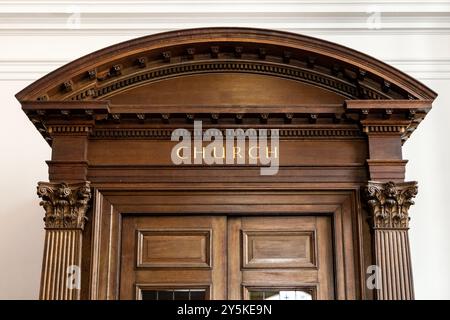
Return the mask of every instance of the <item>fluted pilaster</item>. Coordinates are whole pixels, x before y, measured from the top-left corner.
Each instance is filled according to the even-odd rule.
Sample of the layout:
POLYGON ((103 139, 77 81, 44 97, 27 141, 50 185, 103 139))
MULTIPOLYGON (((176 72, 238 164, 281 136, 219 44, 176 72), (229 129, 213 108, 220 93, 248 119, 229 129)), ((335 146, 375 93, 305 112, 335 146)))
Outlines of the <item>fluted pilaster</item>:
POLYGON ((51 300, 73 300, 80 299, 81 268, 82 250, 82 241, 84 225, 87 220, 86 214, 91 196, 90 186, 89 182, 78 183, 74 184, 58 183, 48 183, 40 182, 38 185, 38 194, 42 199, 41 204, 45 210, 45 215, 44 219, 46 231, 42 272, 40 295, 40 299, 51 300))
POLYGON ((415 203, 411 200, 417 195, 417 182, 411 182, 399 183, 389 182, 385 183, 370 181, 365 191, 374 238, 374 258, 376 266, 379 267, 381 279, 379 282, 380 286, 376 291, 376 298, 380 300, 407 300, 414 299, 414 294, 408 233, 410 217, 408 213, 410 206, 415 203))

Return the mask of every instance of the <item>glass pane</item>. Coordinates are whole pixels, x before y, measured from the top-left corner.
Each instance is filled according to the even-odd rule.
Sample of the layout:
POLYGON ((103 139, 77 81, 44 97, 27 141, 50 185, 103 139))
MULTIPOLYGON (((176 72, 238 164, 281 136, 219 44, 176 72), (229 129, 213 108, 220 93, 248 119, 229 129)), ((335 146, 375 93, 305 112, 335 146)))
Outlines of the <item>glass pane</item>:
POLYGON ((312 293, 302 290, 297 290, 293 289, 289 290, 278 289, 280 290, 272 289, 268 290, 260 289, 254 289, 249 291, 249 299, 252 300, 312 300, 312 293))
POLYGON ((251 291, 249 292, 250 300, 264 300, 264 292, 262 291, 251 291))
POLYGON ((206 299, 205 294, 206 293, 205 290, 191 290, 190 295, 190 300, 204 300, 206 299))
POLYGON ((280 300, 279 295, 279 291, 264 291, 264 300, 280 300))
POLYGON ((189 290, 175 290, 174 295, 174 300, 190 300, 190 297, 189 290))
POLYGON ((174 300, 174 294, 173 290, 163 290, 158 292, 158 300, 174 300))
POLYGON ((157 297, 157 292, 155 291, 142 291, 142 300, 158 300, 157 297))
POLYGON ((142 290, 141 292, 142 300, 206 300, 206 289, 162 289, 160 290, 142 290))

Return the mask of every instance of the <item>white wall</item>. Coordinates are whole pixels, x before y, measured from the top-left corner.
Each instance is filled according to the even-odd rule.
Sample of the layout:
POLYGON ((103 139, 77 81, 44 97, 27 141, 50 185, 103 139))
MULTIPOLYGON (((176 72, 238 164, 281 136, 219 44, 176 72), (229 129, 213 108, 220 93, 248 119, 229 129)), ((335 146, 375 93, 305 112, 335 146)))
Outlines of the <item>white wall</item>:
POLYGON ((450 179, 450 135, 447 129, 450 116, 450 1, 378 1, 362 0, 353 2, 332 0, 318 1, 264 1, 260 0, 234 1, 190 0, 168 1, 117 1, 107 0, 51 1, 6 1, 0 0, 0 97, 3 121, 0 127, 2 157, 0 170, 2 203, 0 210, 0 299, 36 299, 38 292, 43 244, 43 212, 36 194, 36 181, 47 180, 46 160, 50 158, 50 149, 22 112, 13 95, 27 85, 57 67, 82 55, 111 44, 144 35, 173 29, 208 26, 244 26, 277 29, 307 34, 342 44, 369 54, 393 65, 419 79, 440 94, 430 114, 404 146, 404 157, 410 160, 407 167, 407 180, 419 180, 419 194, 411 211, 411 244, 416 295, 417 299, 450 299, 450 214, 447 202, 447 186, 450 179))

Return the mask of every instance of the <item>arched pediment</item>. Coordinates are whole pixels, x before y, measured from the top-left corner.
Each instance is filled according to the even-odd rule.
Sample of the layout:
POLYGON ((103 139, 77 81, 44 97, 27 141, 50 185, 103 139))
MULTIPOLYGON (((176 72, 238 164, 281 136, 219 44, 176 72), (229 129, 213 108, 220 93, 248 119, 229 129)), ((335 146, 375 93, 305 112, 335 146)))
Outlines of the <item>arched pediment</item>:
POLYGON ((83 57, 68 64, 40 79, 17 94, 19 101, 65 101, 108 100, 116 95, 143 85, 148 85, 166 79, 202 74, 250 74, 276 77, 313 85, 349 99, 407 99, 430 100, 435 98, 436 94, 424 85, 387 64, 354 50, 322 40, 286 32, 241 28, 204 28, 169 32, 143 37, 114 45, 83 57))
MULTIPOLYGON (((436 93, 408 75, 378 60, 346 47, 310 37, 277 31, 243 28, 202 28, 161 33, 120 43, 87 55, 60 68, 31 84, 16 95, 27 115, 44 137, 51 143, 55 130, 62 130, 69 119, 84 126, 69 130, 88 130, 93 136, 101 134, 102 126, 112 125, 123 120, 139 130, 144 125, 168 124, 191 122, 194 118, 217 123, 219 118, 222 124, 242 123, 243 117, 248 124, 261 123, 297 125, 322 123, 328 128, 337 122, 356 126, 364 121, 372 126, 380 121, 391 121, 404 140, 408 138, 429 110, 436 93)), ((382 126, 374 129, 384 131, 382 126)))

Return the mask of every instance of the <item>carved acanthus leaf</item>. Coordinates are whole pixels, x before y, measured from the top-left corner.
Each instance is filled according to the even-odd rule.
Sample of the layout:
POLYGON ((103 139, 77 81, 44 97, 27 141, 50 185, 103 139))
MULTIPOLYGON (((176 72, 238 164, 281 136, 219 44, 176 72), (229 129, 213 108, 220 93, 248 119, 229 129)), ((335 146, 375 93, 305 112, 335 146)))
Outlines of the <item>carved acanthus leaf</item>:
POLYGON ((39 197, 43 199, 39 204, 45 208, 45 215, 44 220, 46 229, 79 229, 83 230, 85 223, 87 220, 86 214, 91 196, 90 182, 85 182, 72 184, 60 183, 51 183, 42 182, 38 183, 37 192, 39 197))
POLYGON ((417 194, 418 189, 417 182, 408 182, 402 183, 386 182, 386 183, 370 181, 365 189, 365 197, 366 197, 373 229, 380 229, 384 228, 389 229, 407 229, 409 226, 409 222, 410 218, 408 213, 410 206, 414 204, 413 199, 417 194))

